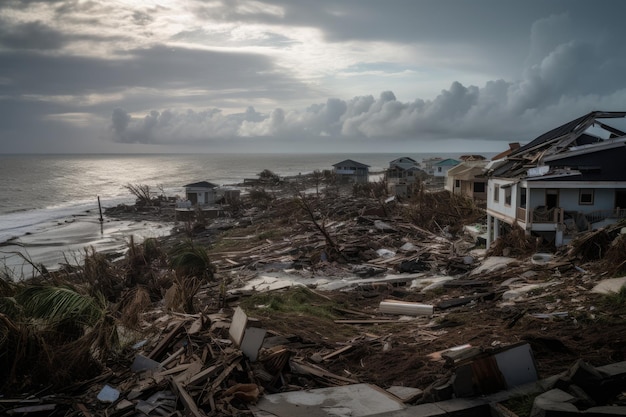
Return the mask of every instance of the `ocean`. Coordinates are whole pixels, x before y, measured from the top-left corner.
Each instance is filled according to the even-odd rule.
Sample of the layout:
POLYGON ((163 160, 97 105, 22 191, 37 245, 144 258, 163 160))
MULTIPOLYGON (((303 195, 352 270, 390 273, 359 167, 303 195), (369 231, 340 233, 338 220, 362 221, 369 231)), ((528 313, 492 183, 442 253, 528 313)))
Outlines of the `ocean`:
POLYGON ((52 270, 61 263, 80 262, 81 253, 90 246, 98 250, 112 250, 124 247, 131 234, 138 239, 161 236, 168 233, 171 228, 145 222, 114 222, 107 219, 101 231, 98 210, 98 197, 103 208, 134 202, 134 198, 124 186, 130 184, 146 184, 154 191, 163 190, 167 196, 184 196, 184 184, 206 180, 219 185, 239 184, 246 178, 256 178, 266 168, 281 176, 289 176, 308 173, 318 170, 332 169, 332 165, 345 159, 350 159, 369 165, 372 172, 382 172, 392 160, 406 155, 418 161, 435 156, 456 158, 459 154, 384 154, 149 154, 115 155, 111 154, 67 155, 0 155, 0 266, 7 275, 17 278, 33 273, 29 263, 42 264, 52 270))

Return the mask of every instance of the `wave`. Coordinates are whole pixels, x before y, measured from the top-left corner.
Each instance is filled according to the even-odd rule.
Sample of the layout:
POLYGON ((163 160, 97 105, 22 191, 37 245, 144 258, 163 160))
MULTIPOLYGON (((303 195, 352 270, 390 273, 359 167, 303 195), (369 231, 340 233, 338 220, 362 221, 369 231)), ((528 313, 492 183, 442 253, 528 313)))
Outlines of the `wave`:
MULTIPOLYGON (((39 232, 39 231, 50 228, 56 224, 61 224, 73 221, 76 217, 88 214, 98 213, 98 206, 97 201, 78 201, 58 204, 44 208, 29 209, 24 209, 0 215, 0 244, 3 244, 25 235, 39 232)), ((134 202, 134 198, 124 197, 118 197, 101 201, 102 208, 113 206, 120 204, 130 204, 134 202)))

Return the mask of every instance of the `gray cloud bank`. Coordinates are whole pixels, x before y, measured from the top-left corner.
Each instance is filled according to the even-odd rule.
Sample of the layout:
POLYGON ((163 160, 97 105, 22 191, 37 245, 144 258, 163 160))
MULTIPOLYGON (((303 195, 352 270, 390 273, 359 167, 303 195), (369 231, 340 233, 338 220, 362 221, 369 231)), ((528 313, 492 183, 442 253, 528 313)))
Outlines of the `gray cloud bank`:
POLYGON ((149 145, 193 145, 226 151, 314 150, 317 144, 365 151, 364 145, 391 150, 450 140, 484 141, 498 151, 512 141, 526 142, 545 131, 592 110, 626 110, 626 26, 621 22, 626 3, 606 0, 591 8, 586 0, 517 2, 481 1, 315 1, 278 0, 206 2, 186 0, 198 20, 175 33, 157 36, 164 15, 170 18, 165 6, 144 5, 133 12, 124 11, 116 21, 107 20, 118 11, 107 2, 79 2, 60 0, 9 0, 0 10, 0 152, 44 150, 122 151, 132 143, 136 151, 149 145), (290 31, 317 29, 326 43, 311 54, 338 68, 319 74, 294 65, 292 60, 309 45, 290 31), (236 37, 210 31, 218 18, 232 25, 266 25, 253 44, 236 45, 236 37), (361 55, 358 50, 383 43, 411 56, 406 59, 361 55), (12 21, 13 14, 32 6, 48 7, 54 21, 35 14, 30 21, 12 21), (404 100, 413 84, 422 84, 439 93, 404 100), (360 43, 350 50, 351 58, 340 64, 342 46, 360 43), (380 88, 363 81, 375 79, 380 88), (350 84, 349 91, 336 88, 350 84), (295 55, 281 55, 290 49, 295 55))

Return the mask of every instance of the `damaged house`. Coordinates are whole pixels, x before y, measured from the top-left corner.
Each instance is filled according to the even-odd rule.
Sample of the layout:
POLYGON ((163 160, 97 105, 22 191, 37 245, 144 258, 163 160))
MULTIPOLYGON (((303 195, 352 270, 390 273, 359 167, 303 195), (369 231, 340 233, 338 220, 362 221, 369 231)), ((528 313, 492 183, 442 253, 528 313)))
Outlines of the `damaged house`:
POLYGON ((445 189, 454 194, 461 195, 472 199, 477 202, 482 201, 484 202, 487 198, 487 194, 486 179, 483 174, 488 162, 484 160, 476 159, 464 161, 448 170, 446 177, 445 189))
POLYGON ((593 111, 541 135, 527 144, 513 151, 505 158, 491 162, 488 167, 487 227, 488 231, 487 246, 501 235, 502 223, 520 226, 525 232, 542 238, 558 247, 570 241, 576 233, 599 228, 626 218, 626 133, 606 124, 608 119, 623 119, 612 123, 626 125, 626 112, 613 112, 593 111))
POLYGON ((403 157, 392 160, 389 164, 389 168, 385 171, 385 176, 388 186, 388 190, 390 194, 400 197, 406 197, 410 195, 412 186, 420 181, 426 179, 427 175, 420 167, 419 163, 410 157, 403 157))

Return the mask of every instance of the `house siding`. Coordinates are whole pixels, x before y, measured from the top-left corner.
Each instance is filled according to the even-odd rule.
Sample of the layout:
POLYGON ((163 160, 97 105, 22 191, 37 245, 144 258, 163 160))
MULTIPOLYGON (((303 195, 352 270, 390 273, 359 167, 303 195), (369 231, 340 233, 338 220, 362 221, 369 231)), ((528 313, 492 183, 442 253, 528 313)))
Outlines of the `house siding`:
POLYGON ((516 214, 516 208, 518 205, 518 184, 517 184, 510 180, 493 178, 488 181, 487 191, 489 212, 493 215, 503 220, 508 220, 508 222, 514 221, 516 214), (505 202, 506 189, 502 186, 510 186, 511 191, 511 202, 509 206, 505 202), (494 201, 494 192, 496 183, 499 187, 499 195, 498 202, 494 201))

